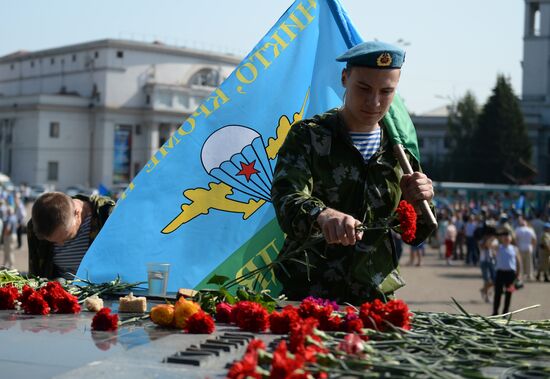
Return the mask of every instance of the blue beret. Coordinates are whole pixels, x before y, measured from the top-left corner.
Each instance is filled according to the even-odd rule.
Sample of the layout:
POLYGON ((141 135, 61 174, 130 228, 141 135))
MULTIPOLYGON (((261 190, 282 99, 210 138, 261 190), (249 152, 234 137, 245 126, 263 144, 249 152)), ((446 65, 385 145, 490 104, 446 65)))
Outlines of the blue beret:
POLYGON ((357 45, 350 49, 345 53, 337 58, 335 59, 340 62, 347 62, 348 67, 351 66, 362 66, 376 68, 386 69, 401 68, 404 62, 405 56, 405 51, 398 47, 390 44, 378 41, 369 41, 357 45))

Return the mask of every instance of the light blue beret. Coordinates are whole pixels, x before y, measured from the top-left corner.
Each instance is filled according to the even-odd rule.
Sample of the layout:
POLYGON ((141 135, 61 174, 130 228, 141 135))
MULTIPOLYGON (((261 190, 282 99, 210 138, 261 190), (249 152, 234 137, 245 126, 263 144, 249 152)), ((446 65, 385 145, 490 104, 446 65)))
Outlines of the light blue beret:
POLYGON ((369 41, 357 45, 350 49, 342 55, 335 59, 340 62, 347 62, 348 67, 351 66, 360 66, 384 69, 402 68, 405 58, 405 51, 398 47, 384 42, 376 41, 369 41))

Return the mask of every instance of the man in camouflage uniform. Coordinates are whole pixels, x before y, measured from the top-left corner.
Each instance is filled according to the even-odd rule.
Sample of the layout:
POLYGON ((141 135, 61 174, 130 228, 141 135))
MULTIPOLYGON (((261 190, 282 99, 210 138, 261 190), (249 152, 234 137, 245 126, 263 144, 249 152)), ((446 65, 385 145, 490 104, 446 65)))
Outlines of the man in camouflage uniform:
POLYGON ((75 274, 81 260, 111 213, 115 205, 114 201, 108 197, 94 195, 90 196, 78 195, 72 198, 62 192, 50 192, 44 194, 37 199, 32 208, 32 217, 27 226, 27 233, 29 253, 29 274, 51 279, 62 277, 72 279, 71 274, 75 274), (60 266, 60 260, 56 259, 56 254, 60 255, 66 252, 65 262, 71 262, 66 265, 60 266), (75 246, 70 246, 78 237, 75 246), (64 247, 71 250, 63 252, 64 247))
MULTIPOLYGON (((404 175, 395 157, 382 119, 390 107, 399 79, 404 53, 400 48, 379 42, 367 42, 355 47, 337 60, 348 62, 342 73, 342 83, 346 90, 345 99, 342 107, 300 122, 293 126, 279 152, 272 188, 272 199, 280 225, 287 236, 275 270, 278 279, 283 285, 283 292, 290 300, 300 300, 309 295, 357 304, 377 298, 384 299, 404 284, 397 271, 397 259, 390 232, 386 230, 367 230, 363 232, 356 229, 359 225, 372 226, 385 226, 387 218, 393 215, 400 200, 405 199, 415 205, 422 200, 432 201, 433 195, 432 182, 420 170, 419 164, 412 155, 407 154, 415 173, 411 175, 404 175), (367 157, 352 138, 363 133, 379 135, 379 142, 367 157)), ((422 242, 433 230, 418 217, 415 244, 422 242)))

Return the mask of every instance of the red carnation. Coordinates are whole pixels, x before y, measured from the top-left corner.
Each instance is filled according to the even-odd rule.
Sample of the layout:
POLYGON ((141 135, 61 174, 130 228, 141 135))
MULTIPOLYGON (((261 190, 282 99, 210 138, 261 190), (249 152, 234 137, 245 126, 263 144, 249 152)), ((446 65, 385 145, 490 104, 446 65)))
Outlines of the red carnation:
POLYGON ((98 331, 113 331, 117 330, 118 326, 118 314, 111 314, 111 309, 107 307, 104 307, 96 313, 97 314, 93 317, 92 324, 92 329, 98 331))
POLYGON ((255 352, 260 349, 263 350, 265 350, 266 346, 263 340, 259 339, 253 339, 253 340, 249 342, 246 352, 248 353, 251 352, 255 352))
POLYGON ((234 307, 232 313, 232 320, 243 330, 257 333, 267 329, 269 316, 267 311, 264 307, 257 303, 248 301, 239 301, 234 307))
POLYGON ((216 305, 216 321, 220 322, 221 323, 230 323, 231 321, 231 316, 233 307, 230 304, 223 302, 216 305))
POLYGON ((314 335, 314 329, 318 326, 319 322, 316 318, 308 318, 299 323, 291 324, 291 329, 289 335, 289 348, 292 353, 303 352, 305 348, 306 337, 311 336, 315 340, 320 340, 319 337, 314 335))
POLYGON ((407 243, 411 243, 415 239, 416 231, 416 222, 417 216, 413 206, 406 201, 402 200, 399 204, 396 210, 399 220, 401 230, 402 240, 407 243))
POLYGON ((49 282, 43 287, 38 291, 47 302, 50 307, 52 312, 57 312, 58 309, 57 302, 65 296, 66 291, 62 287, 60 283, 55 281, 49 282))
POLYGON ((64 296, 60 298, 56 298, 55 302, 58 313, 73 314, 79 313, 82 307, 78 303, 78 299, 73 295, 72 295, 67 292, 65 292, 64 296))
POLYGON ((397 327, 409 330, 410 328, 410 316, 409 309, 406 303, 401 300, 390 300, 385 306, 386 315, 385 320, 390 323, 397 327))
POLYGON ((383 330, 383 322, 385 314, 385 308, 384 303, 379 300, 380 299, 376 299, 372 302, 367 302, 361 305, 359 315, 363 323, 364 327, 377 330, 383 330))
POLYGON ((45 315, 50 312, 50 308, 47 302, 39 292, 33 292, 22 305, 23 309, 24 309, 25 313, 29 314, 40 315, 45 315))
POLYGON ((342 319, 338 316, 333 316, 329 317, 324 317, 320 319, 319 329, 325 331, 338 331, 341 329, 342 323, 342 319))
POLYGON ((305 298, 301 303, 298 311, 300 316, 304 319, 311 317, 320 320, 323 318, 327 318, 328 319, 331 315, 334 309, 332 305, 328 305, 322 306, 317 302, 310 298, 305 298))
POLYGON ((20 298, 18 289, 12 285, 9 284, 4 287, 0 288, 0 310, 15 309, 15 302, 20 298))
POLYGON ((33 288, 26 284, 25 284, 22 289, 22 293, 20 299, 21 302, 23 303, 27 301, 30 296, 31 295, 36 292, 33 288))
POLYGON ((195 313, 189 318, 187 320, 185 328, 188 333, 195 334, 210 334, 214 332, 215 328, 214 321, 210 315, 201 310, 201 311, 195 313))
POLYGON ((296 309, 291 306, 283 308, 283 312, 274 312, 269 315, 269 327, 272 333, 277 334, 285 334, 289 333, 291 325, 296 322, 300 322, 300 317, 296 309))
POLYGON ((257 372, 256 369, 258 361, 257 351, 252 351, 245 354, 242 360, 234 363, 231 367, 227 375, 227 379, 239 379, 254 378, 261 379, 262 377, 261 373, 257 372))
POLYGON ((305 373, 303 369, 304 363, 304 357, 298 354, 294 355, 294 359, 288 356, 286 341, 282 340, 273 353, 272 368, 270 374, 270 378, 280 379, 295 378, 301 377, 305 373), (297 373, 298 369, 301 371, 297 373))
POLYGON ((343 325, 344 325, 343 330, 349 333, 361 333, 364 326, 363 322, 356 313, 348 313, 345 317, 343 325))

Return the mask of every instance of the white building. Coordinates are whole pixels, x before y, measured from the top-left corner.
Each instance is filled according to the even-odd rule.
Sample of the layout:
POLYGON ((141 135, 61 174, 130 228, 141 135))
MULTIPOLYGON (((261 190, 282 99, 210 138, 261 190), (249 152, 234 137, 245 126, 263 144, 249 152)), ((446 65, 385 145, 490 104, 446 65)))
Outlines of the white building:
POLYGON ((33 52, 19 52, 0 58, 0 172, 10 175, 15 183, 47 183, 63 190, 68 186, 77 184, 96 187, 101 183, 107 187, 119 183, 128 183, 167 139, 209 94, 230 74, 241 60, 236 56, 168 46, 158 43, 145 43, 110 39, 33 52))
POLYGON ((550 0, 525 0, 524 41, 524 48, 522 65, 523 69, 522 94, 522 107, 526 124, 530 131, 535 129, 534 148, 535 163, 539 172, 539 180, 543 183, 550 183, 550 0))

